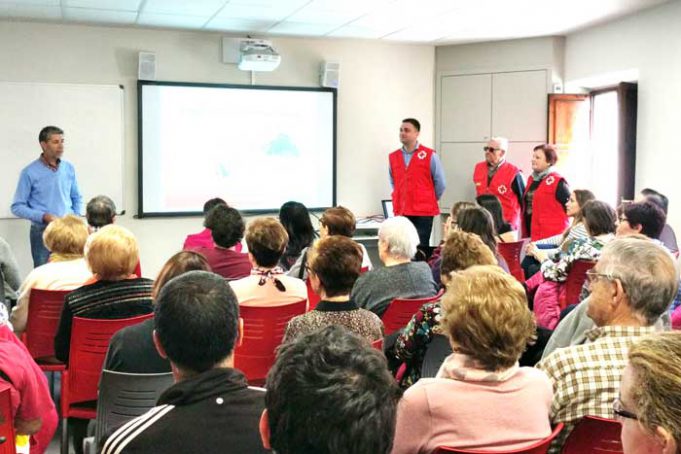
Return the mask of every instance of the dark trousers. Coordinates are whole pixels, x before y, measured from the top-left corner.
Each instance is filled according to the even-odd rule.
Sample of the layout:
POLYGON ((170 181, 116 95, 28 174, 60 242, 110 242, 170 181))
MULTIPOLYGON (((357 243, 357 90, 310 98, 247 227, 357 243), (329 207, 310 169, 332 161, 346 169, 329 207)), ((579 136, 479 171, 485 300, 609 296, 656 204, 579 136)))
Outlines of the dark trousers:
POLYGON ((32 223, 30 229, 30 238, 31 250, 34 266, 34 268, 47 263, 50 253, 43 243, 43 234, 47 226, 48 225, 38 225, 32 223))
POLYGON ((426 261, 430 257, 432 250, 429 243, 432 230, 433 220, 433 216, 405 216, 414 224, 419 236, 419 244, 418 248, 424 256, 426 261))

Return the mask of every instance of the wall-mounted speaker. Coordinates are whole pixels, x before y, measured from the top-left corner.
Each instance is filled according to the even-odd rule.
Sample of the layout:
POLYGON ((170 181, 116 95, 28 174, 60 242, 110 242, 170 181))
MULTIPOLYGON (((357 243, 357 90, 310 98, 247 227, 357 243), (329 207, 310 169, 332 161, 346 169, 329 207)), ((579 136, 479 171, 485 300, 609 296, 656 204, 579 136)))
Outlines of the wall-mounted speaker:
POLYGON ((335 61, 326 61, 321 63, 320 70, 320 85, 324 87, 339 88, 340 68, 340 63, 335 61))
POLYGON ((138 65, 138 80, 156 80, 156 58, 155 53, 151 52, 139 52, 138 65))

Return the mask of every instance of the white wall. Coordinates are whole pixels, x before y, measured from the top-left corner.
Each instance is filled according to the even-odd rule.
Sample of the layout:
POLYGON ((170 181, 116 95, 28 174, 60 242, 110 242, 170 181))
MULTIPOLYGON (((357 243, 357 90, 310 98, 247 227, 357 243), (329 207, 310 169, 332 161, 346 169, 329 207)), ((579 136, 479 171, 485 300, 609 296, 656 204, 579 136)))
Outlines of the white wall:
MULTIPOLYGON (((214 33, 98 27, 20 22, 0 22, 0 80, 11 81, 100 84, 124 84, 126 91, 125 124, 125 207, 128 213, 117 221, 133 230, 140 242, 143 274, 153 278, 166 259, 180 248, 185 235, 201 229, 201 218, 160 219, 133 219, 137 204, 137 111, 136 99, 137 55, 139 51, 151 51, 157 54, 157 80, 250 84, 250 73, 238 71, 235 66, 221 64, 221 34, 214 33)), ((387 153, 399 147, 398 134, 400 120, 408 115, 419 118, 423 124, 422 143, 429 144, 433 141, 434 46, 384 43, 360 40, 335 40, 274 38, 274 46, 282 56, 282 65, 274 72, 256 74, 256 84, 303 86, 318 86, 319 64, 324 60, 339 60, 341 65, 337 128, 338 134, 338 201, 361 216, 380 213, 380 199, 389 197, 390 190, 387 178, 387 153)), ((0 220, 0 235, 11 243, 24 274, 32 267, 28 239, 28 222, 21 220, 0 220)), ((68 160, 68 130, 65 157, 68 160)), ((0 195, 11 199, 13 194, 0 195)), ((40 151, 36 142, 36 157, 40 151)), ((15 174, 3 178, 18 178, 15 174)))
POLYGON ((669 222, 678 230, 681 223, 681 192, 678 188, 678 174, 681 167, 681 155, 678 151, 677 139, 681 118, 679 111, 681 104, 681 2, 672 2, 611 23, 585 30, 568 36, 566 41, 565 58, 565 78, 566 84, 585 79, 602 77, 614 73, 638 73, 638 96, 636 190, 651 187, 668 195, 670 199, 669 222))

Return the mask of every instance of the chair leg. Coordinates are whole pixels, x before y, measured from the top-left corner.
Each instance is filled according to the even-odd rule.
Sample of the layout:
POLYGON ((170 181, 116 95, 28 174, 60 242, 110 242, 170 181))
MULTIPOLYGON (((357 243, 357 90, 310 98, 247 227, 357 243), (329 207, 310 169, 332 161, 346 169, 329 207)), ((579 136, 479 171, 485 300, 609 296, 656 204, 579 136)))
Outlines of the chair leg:
POLYGON ((63 416, 62 421, 61 444, 61 454, 69 454, 69 448, 68 425, 68 418, 63 416))

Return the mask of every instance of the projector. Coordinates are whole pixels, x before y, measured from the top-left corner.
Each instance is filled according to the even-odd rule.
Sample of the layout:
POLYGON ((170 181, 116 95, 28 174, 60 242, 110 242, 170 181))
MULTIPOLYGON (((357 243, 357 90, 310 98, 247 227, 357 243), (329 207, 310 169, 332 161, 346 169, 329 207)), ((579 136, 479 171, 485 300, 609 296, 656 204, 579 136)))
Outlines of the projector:
POLYGON ((281 61, 281 56, 274 50, 270 41, 257 39, 248 39, 240 41, 240 52, 238 68, 244 71, 272 71, 278 67, 281 61))

